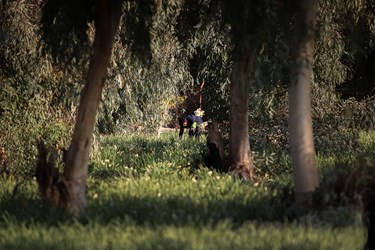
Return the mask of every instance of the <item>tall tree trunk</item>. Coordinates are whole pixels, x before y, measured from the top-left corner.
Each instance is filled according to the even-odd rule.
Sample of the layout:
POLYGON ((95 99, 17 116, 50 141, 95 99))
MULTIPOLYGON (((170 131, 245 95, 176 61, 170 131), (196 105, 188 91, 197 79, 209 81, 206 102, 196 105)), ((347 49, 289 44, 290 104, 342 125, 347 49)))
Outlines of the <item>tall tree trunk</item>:
POLYGON ((294 64, 292 65, 291 84, 289 91, 289 123, 290 145, 295 186, 296 201, 301 213, 312 205, 312 193, 319 185, 319 179, 316 161, 312 124, 311 111, 311 82, 314 47, 315 32, 315 28, 318 0, 299 0, 298 3, 298 8, 296 23, 296 43, 293 52, 294 64))
POLYGON ((109 1, 107 0, 98 0, 97 11, 97 18, 95 22, 96 31, 95 35, 94 50, 90 62, 86 83, 82 91, 76 122, 71 144, 65 158, 64 181, 68 192, 67 211, 76 215, 80 213, 87 205, 86 192, 86 178, 88 170, 88 162, 92 136, 95 123, 96 115, 103 87, 105 82, 113 45, 114 37, 117 30, 121 12, 121 9, 116 0, 109 1))
POLYGON ((117 30, 121 12, 120 1, 114 0, 98 0, 96 8, 95 33, 95 39, 93 53, 91 57, 85 85, 81 93, 81 97, 71 144, 64 157, 65 168, 62 178, 57 176, 59 175, 54 162, 56 160, 55 153, 46 148, 42 142, 39 146, 40 150, 39 161, 37 171, 37 177, 42 196, 54 206, 61 206, 69 213, 78 217, 87 205, 86 192, 86 180, 88 169, 88 162, 94 125, 95 125, 96 114, 107 73, 107 68, 109 64, 115 33, 117 30))
POLYGON ((233 67, 231 79, 230 110, 230 126, 229 143, 230 159, 231 163, 230 170, 245 180, 251 180, 253 177, 253 164, 251 156, 248 127, 248 114, 249 92, 250 77, 252 66, 252 59, 249 53, 244 53, 238 57, 233 67))

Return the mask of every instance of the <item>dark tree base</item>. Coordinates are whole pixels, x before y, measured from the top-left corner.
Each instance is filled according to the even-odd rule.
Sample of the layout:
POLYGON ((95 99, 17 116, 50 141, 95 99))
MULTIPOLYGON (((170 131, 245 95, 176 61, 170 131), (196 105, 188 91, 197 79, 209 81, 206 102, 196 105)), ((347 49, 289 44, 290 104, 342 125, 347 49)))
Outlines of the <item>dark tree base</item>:
POLYGON ((37 167, 36 170, 36 177, 39 188, 42 198, 54 207, 63 207, 65 208, 68 195, 66 187, 61 174, 56 166, 58 159, 58 154, 57 150, 53 148, 47 147, 43 141, 40 141, 38 147, 39 154, 37 167))

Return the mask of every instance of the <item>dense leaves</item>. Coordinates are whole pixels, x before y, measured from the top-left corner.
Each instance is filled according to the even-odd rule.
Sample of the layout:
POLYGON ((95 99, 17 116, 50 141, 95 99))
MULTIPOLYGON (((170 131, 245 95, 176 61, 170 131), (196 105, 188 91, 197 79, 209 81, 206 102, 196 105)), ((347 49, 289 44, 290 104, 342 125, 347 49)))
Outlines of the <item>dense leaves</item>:
POLYGON ((88 32, 88 24, 94 20, 94 1, 87 0, 83 1, 79 1, 69 0, 65 1, 51 0, 44 0, 42 6, 42 12, 41 25, 42 37, 45 42, 46 46, 54 57, 59 59, 63 63, 69 63, 72 61, 80 60, 82 57, 86 59, 90 50, 88 32), (60 39, 56 39, 57 36, 60 39))
POLYGON ((151 39, 150 28, 152 24, 152 20, 158 6, 156 6, 155 1, 145 0, 139 1, 126 1, 123 5, 123 20, 124 26, 120 35, 123 44, 127 44, 131 52, 140 60, 145 63, 149 63, 151 59, 151 39))
MULTIPOLYGON (((156 131, 159 126, 176 126, 176 118, 184 108, 191 112, 199 107, 199 88, 203 82, 202 103, 206 119, 219 120, 225 133, 229 118, 229 78, 233 62, 233 50, 240 38, 251 43, 255 53, 249 108, 250 137, 254 136, 253 143, 262 145, 265 141, 259 139, 266 135, 272 138, 282 138, 281 144, 286 143, 287 95, 286 91, 289 80, 290 44, 293 3, 288 1, 282 3, 278 1, 247 2, 241 11, 253 14, 247 16, 249 26, 234 26, 245 21, 229 18, 238 16, 232 10, 241 2, 200 0, 194 1, 123 1, 123 15, 103 95, 98 120, 97 132, 105 133, 139 131, 156 131)), ((2 1, 0 20, 0 77, 1 81, 0 102, 0 129, 7 132, 1 134, 1 145, 6 147, 13 164, 24 168, 30 165, 35 154, 36 139, 42 136, 55 138, 50 142, 63 148, 75 117, 80 90, 83 84, 93 37, 95 31, 93 21, 95 9, 94 2, 88 1, 53 1, 30 0, 26 1, 2 1), (60 140, 52 131, 64 134, 60 140)), ((317 141, 322 136, 339 133, 344 130, 370 129, 374 127, 374 101, 371 97, 374 83, 372 71, 375 38, 373 2, 368 0, 349 1, 345 4, 334 0, 320 3, 313 80, 313 118, 317 141), (344 93, 344 97, 353 96, 359 98, 343 100, 340 93, 344 93), (364 99, 363 91, 371 98, 364 99)), ((317 151, 334 144, 317 144, 317 151)), ((347 146, 352 143, 340 143, 347 146)))
MULTIPOLYGON (((70 110, 74 97, 69 95, 69 99, 65 99, 67 93, 74 93, 72 75, 64 75, 64 71, 54 66, 51 56, 42 52, 43 45, 38 30, 41 13, 41 1, 9 1, 0 8, 0 27, 2 38, 0 45, 0 59, 1 63, 0 70, 1 89, 0 94, 0 130, 0 143, 5 149, 9 157, 9 163, 15 171, 30 172, 36 152, 36 141, 41 137, 45 137, 54 146, 61 147, 65 145, 69 129, 68 124, 72 122, 70 110), (63 86, 60 81, 68 83, 63 86)), ((70 71, 73 75, 76 71, 70 71)))

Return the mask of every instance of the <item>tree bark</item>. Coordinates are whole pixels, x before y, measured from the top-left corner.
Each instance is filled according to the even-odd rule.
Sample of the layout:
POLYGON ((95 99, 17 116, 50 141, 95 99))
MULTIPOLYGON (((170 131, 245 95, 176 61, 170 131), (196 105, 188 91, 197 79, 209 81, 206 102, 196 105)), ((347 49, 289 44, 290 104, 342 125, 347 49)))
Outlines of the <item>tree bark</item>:
POLYGON ((216 170, 221 171, 225 171, 224 162, 225 157, 224 150, 224 146, 223 139, 219 130, 218 123, 215 121, 211 121, 213 122, 208 122, 207 127, 207 145, 209 149, 210 154, 209 156, 210 158, 209 165, 212 165, 216 170))
POLYGON ((82 91, 77 117, 71 144, 65 158, 64 180, 69 196, 68 195, 66 210, 70 213, 76 215, 80 214, 87 205, 86 192, 86 180, 88 169, 88 162, 94 125, 95 125, 96 114, 107 73, 115 34, 117 30, 120 17, 120 7, 116 0, 111 1, 105 0, 99 0, 97 8, 97 18, 95 24, 96 29, 94 46, 94 50, 90 62, 86 83, 82 91))
POLYGON ((65 168, 62 178, 57 178, 54 169, 54 164, 48 164, 49 160, 44 158, 48 158, 49 153, 41 146, 39 161, 41 163, 37 172, 39 186, 40 190, 44 187, 39 183, 47 183, 49 187, 45 190, 54 190, 54 192, 47 192, 47 197, 45 191, 41 190, 42 196, 55 206, 63 207, 65 211, 75 216, 79 216, 87 205, 86 190, 86 180, 88 169, 88 163, 92 136, 98 107, 107 73, 107 68, 109 64, 115 33, 117 30, 121 12, 121 8, 120 1, 112 0, 98 0, 96 8, 97 10, 95 24, 95 39, 93 53, 90 59, 89 67, 85 85, 82 91, 74 130, 70 147, 64 157, 65 168), (54 176, 48 176, 52 172, 54 176))
POLYGON ((290 145, 295 186, 296 200, 298 209, 302 212, 312 206, 312 193, 319 185, 319 179, 316 161, 312 124, 311 111, 311 81, 314 49, 315 29, 318 0, 302 0, 298 2, 299 8, 297 13, 296 26, 296 43, 293 50, 294 54, 293 58, 294 62, 292 67, 291 84, 289 91, 289 123, 290 145))
POLYGON ((230 123, 229 146, 230 155, 229 155, 231 163, 230 170, 245 180, 252 180, 253 176, 253 164, 251 156, 248 127, 248 114, 249 92, 250 77, 252 66, 252 59, 249 52, 238 56, 238 59, 234 63, 231 77, 230 96, 230 123))

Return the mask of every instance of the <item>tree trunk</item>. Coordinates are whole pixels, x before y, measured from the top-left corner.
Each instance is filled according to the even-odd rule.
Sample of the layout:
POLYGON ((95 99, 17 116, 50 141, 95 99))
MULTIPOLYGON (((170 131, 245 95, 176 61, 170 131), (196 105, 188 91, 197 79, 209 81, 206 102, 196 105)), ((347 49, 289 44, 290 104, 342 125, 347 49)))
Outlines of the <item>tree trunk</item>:
POLYGON ((212 165, 216 170, 221 171, 225 171, 224 162, 225 157, 224 152, 224 146, 223 139, 219 130, 218 123, 215 121, 211 121, 213 122, 208 122, 207 127, 207 145, 209 149, 209 160, 210 158, 208 165, 212 165))
POLYGON ((302 0, 298 2, 299 8, 297 13, 296 26, 296 43, 293 52, 295 53, 293 57, 294 63, 292 67, 291 84, 289 91, 289 123, 290 145, 295 186, 296 200, 300 212, 310 208, 312 204, 312 193, 319 185, 319 179, 315 155, 311 113, 311 82, 314 46, 316 15, 318 2, 317 0, 302 0))
MULTIPOLYGON (((48 187, 51 190, 55 190, 54 195, 44 195, 44 198, 48 200, 55 206, 62 206, 69 213, 78 217, 87 205, 86 192, 86 180, 88 169, 88 162, 91 144, 93 129, 95 124, 96 114, 105 80, 106 76, 112 49, 114 37, 117 30, 121 12, 121 7, 118 1, 114 0, 110 1, 104 0, 98 0, 97 4, 97 14, 95 22, 95 36, 94 49, 90 61, 88 73, 85 85, 81 93, 81 97, 73 135, 70 147, 64 157, 65 168, 62 178, 56 178, 52 176, 55 181, 47 181, 52 179, 48 175, 50 172, 55 173, 53 170, 53 164, 43 164, 49 161, 41 159, 41 157, 48 157, 48 152, 43 153, 43 148, 40 152, 40 158, 41 166, 37 166, 48 176, 38 175, 43 177, 50 186, 54 185, 58 187, 48 187), (51 165, 50 170, 47 169, 43 170, 44 165, 51 165)), ((42 195, 46 192, 41 189, 42 195)), ((40 177, 38 181, 40 184, 40 177)))
POLYGON ((230 159, 231 163, 230 170, 242 178, 247 181, 253 179, 253 164, 251 156, 248 127, 248 113, 249 91, 250 77, 252 66, 252 59, 249 53, 242 53, 233 65, 231 80, 231 92, 230 96, 231 100, 230 105, 230 131, 229 140, 230 159))

